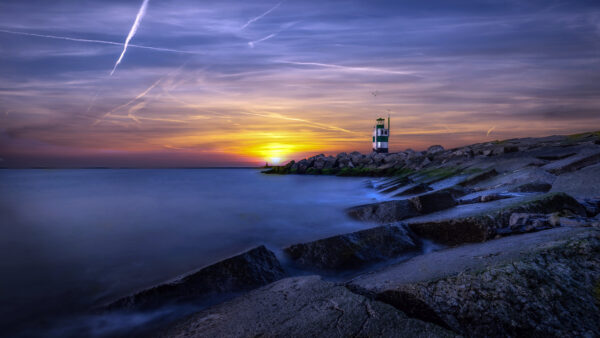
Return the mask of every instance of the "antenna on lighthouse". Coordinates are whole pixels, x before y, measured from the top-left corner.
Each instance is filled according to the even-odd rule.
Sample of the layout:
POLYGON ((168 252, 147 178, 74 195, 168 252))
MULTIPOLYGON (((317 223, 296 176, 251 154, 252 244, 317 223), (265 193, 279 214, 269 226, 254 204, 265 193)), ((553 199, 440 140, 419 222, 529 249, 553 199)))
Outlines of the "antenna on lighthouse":
POLYGON ((390 127, 390 122, 391 118, 390 115, 391 115, 388 110, 388 132, 391 128, 390 127))
POLYGON ((391 110, 389 109, 387 109, 388 113, 388 133, 390 129, 390 128, 391 120, 390 122, 391 118, 391 110))

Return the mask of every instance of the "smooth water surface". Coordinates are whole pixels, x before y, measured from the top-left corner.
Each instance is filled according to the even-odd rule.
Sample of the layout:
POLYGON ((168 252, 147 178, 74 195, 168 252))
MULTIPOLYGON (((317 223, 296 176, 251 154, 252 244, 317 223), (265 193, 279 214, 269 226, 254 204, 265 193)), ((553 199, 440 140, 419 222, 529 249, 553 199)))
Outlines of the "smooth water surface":
POLYGON ((182 169, 148 170, 77 169, 73 170, 0 170, 0 177, 0 304, 0 333, 42 325, 54 329, 58 318, 66 318, 105 301, 172 278, 261 244, 276 250, 291 244, 357 230, 370 226, 350 219, 344 213, 345 208, 370 201, 375 197, 363 179, 319 176, 293 176, 265 175, 254 169, 182 169))

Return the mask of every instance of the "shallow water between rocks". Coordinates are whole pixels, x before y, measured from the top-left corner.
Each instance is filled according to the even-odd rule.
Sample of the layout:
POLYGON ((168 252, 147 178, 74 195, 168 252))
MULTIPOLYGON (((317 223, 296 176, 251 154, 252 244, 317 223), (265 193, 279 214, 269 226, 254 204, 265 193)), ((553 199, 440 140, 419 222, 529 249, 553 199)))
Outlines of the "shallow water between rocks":
MULTIPOLYGON (((117 313, 100 316, 84 315, 88 309, 136 290, 162 282, 262 244, 276 251, 288 245, 368 228, 375 225, 350 220, 343 211, 346 207, 372 202, 378 197, 365 178, 346 178, 322 176, 265 175, 254 169, 90 169, 56 170, 35 169, 31 170, 0 170, 0 270, 0 336, 34 335, 53 336, 86 335, 96 336, 113 335, 124 327, 142 325, 164 314, 160 312, 122 316, 117 313)), ((180 312, 189 312, 195 309, 183 308, 180 312)))

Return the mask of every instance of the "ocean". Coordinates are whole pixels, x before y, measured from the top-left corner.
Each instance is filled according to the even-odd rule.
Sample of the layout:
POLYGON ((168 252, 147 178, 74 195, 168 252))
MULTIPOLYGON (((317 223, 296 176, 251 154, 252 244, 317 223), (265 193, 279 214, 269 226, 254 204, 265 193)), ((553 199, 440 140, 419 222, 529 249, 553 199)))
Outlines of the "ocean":
POLYGON ((0 171, 0 302, 0 336, 67 336, 72 335, 109 336, 123 327, 142 324, 149 318, 95 318, 85 315, 88 310, 103 303, 218 261, 261 244, 281 255, 281 247, 374 226, 352 220, 345 215, 344 209, 351 206, 371 202, 378 198, 367 179, 320 176, 266 175, 255 169, 33 169, 0 171))

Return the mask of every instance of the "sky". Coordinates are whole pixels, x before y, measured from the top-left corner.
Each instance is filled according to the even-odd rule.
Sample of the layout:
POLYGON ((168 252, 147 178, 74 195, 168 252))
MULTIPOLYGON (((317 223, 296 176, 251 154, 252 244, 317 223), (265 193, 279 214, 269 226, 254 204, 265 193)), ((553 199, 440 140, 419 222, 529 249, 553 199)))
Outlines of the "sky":
POLYGON ((289 0, 285 1, 111 0, 1 0, 0 5, 0 167, 79 167, 83 166, 158 167, 237 166, 284 162, 320 153, 331 154, 354 151, 369 152, 374 119, 391 114, 390 151, 421 150, 435 143, 448 148, 506 138, 578 133, 600 129, 600 1, 329 1, 289 0))

